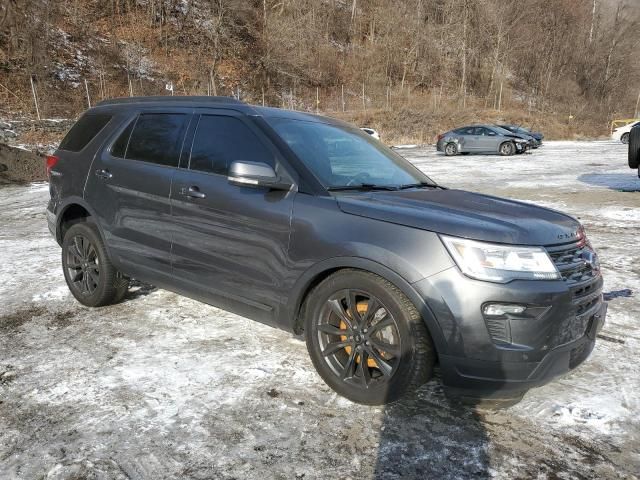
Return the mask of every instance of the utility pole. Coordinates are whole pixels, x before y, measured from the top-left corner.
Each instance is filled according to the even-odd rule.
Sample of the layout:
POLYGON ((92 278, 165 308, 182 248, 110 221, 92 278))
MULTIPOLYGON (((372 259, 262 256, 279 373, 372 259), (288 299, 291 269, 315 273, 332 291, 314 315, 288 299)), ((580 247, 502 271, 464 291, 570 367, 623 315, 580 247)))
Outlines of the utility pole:
POLYGON ((31 86, 37 115, 38 120, 41 120, 36 92, 36 91, 33 79, 33 75, 31 75, 30 78, 31 86))
POLYGON ((86 95, 87 96, 88 108, 91 108, 90 93, 89 95, 88 83, 86 79, 86 77, 84 80, 86 95))

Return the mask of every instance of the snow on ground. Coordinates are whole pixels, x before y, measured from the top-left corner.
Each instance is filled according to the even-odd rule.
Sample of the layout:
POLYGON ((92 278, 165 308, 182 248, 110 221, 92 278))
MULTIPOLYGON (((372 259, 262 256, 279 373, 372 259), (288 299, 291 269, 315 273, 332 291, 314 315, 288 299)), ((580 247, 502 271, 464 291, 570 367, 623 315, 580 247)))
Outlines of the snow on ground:
POLYGON ((640 273, 635 245, 640 223, 640 181, 626 165, 625 147, 610 142, 549 142, 531 154, 513 157, 479 156, 443 157, 431 147, 407 147, 398 151, 443 185, 516 198, 569 212, 581 219, 602 260, 606 294, 610 302, 608 321, 591 357, 580 368, 544 387, 529 392, 521 404, 504 411, 475 410, 448 402, 436 377, 412 397, 382 409, 356 405, 335 395, 314 372, 303 342, 285 333, 147 285, 137 285, 122 304, 95 310, 82 307, 68 294, 60 268, 60 250, 48 233, 43 210, 48 196, 46 185, 0 188, 0 435, 0 478, 229 478, 507 478, 636 478, 640 473, 640 399, 640 336, 637 327, 640 310, 636 289, 640 273))

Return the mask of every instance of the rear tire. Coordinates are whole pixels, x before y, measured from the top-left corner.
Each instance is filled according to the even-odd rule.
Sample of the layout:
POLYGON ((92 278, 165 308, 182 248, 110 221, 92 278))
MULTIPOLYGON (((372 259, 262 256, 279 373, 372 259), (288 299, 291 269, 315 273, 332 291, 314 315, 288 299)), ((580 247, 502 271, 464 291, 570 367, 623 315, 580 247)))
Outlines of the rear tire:
POLYGON ((631 129, 629 136, 628 153, 628 164, 630 168, 638 168, 640 164, 640 127, 635 127, 631 129))
POLYGON ((306 343, 312 361, 321 378, 336 392, 354 402, 371 405, 380 405, 392 402, 423 384, 431 378, 435 361, 435 351, 429 334, 424 323, 414 305, 395 285, 372 273, 353 269, 345 269, 331 275, 317 286, 308 296, 304 305, 306 343))
POLYGON ((513 142, 505 142, 500 145, 499 150, 500 155, 505 156, 510 156, 515 154, 516 148, 513 142))
POLYGON ((62 266, 66 282, 71 292, 76 299, 85 306, 96 307, 117 303, 122 300, 128 290, 129 280, 125 277, 112 265, 101 237, 95 225, 89 222, 81 222, 71 226, 65 233, 62 245, 62 266))
POLYGON ((444 150, 446 156, 454 156, 458 154, 458 148, 456 144, 451 142, 451 143, 446 144, 444 150))
POLYGON ((630 133, 623 133, 620 139, 623 144, 628 144, 629 142, 630 137, 630 133))

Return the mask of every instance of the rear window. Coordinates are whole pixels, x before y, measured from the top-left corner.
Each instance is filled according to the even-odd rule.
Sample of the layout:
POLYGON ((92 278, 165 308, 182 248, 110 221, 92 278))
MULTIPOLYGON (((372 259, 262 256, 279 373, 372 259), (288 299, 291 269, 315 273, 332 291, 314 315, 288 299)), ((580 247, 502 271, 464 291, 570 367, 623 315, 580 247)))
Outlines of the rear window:
POLYGON ((184 114, 152 114, 140 114, 128 142, 125 158, 149 162, 161 165, 177 167, 180 149, 188 116, 184 114))
POLYGON ((59 149, 74 152, 79 152, 105 127, 112 117, 111 115, 103 114, 85 114, 77 121, 61 142, 59 149))

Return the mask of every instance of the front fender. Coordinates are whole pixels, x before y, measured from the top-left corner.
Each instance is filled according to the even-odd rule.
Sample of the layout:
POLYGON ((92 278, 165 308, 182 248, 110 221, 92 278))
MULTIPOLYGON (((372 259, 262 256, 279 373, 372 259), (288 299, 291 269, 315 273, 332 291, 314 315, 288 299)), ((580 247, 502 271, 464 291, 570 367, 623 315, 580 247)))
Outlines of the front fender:
POLYGON ((442 330, 429 306, 408 281, 396 272, 382 264, 362 257, 346 257, 335 257, 318 262, 304 272, 296 282, 293 290, 290 295, 286 310, 290 329, 299 334, 303 331, 300 315, 300 310, 305 297, 313 285, 333 272, 345 268, 353 268, 372 272, 392 283, 402 291, 414 305, 420 314, 430 334, 437 352, 446 352, 446 342, 442 330))

